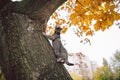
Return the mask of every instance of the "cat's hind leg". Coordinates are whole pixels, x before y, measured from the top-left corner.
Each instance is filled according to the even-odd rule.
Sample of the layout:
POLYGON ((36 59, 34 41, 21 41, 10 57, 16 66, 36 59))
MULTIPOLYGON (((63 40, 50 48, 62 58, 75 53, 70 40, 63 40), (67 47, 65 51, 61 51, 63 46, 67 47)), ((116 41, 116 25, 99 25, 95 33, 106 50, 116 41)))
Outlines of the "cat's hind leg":
POLYGON ((70 66, 74 66, 74 64, 69 62, 68 59, 68 54, 66 53, 65 59, 65 63, 70 66))

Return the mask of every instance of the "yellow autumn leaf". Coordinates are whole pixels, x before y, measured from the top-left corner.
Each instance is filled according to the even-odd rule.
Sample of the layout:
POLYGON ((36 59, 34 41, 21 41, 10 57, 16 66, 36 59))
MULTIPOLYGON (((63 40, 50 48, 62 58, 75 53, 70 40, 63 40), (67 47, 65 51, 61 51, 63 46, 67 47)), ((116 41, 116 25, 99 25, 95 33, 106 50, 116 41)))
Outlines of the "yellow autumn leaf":
POLYGON ((49 32, 53 30, 54 32, 54 30, 53 26, 47 25, 45 32, 49 32))
POLYGON ((84 3, 84 5, 89 6, 90 3, 91 5, 92 0, 85 0, 84 3))
POLYGON ((100 27, 103 32, 107 27, 106 28, 106 23, 102 22, 101 27, 100 27))
POLYGON ((70 19, 73 24, 76 25, 80 22, 80 19, 77 13, 74 13, 70 15, 70 19))
POLYGON ((95 15, 96 14, 92 15, 93 19, 98 20, 99 18, 99 16, 97 14, 95 15))
POLYGON ((77 12, 81 12, 81 11, 80 7, 81 8, 78 4, 76 7, 75 5, 75 11, 77 12))
POLYGON ((95 31, 101 30, 100 29, 100 23, 101 25, 100 21, 97 21, 95 25, 94 26, 95 31))
POLYGON ((110 2, 106 2, 105 5, 105 11, 112 10, 114 10, 112 9, 116 7, 113 5, 112 6, 110 2))
POLYGON ((66 7, 62 6, 61 9, 62 10, 66 7))
POLYGON ((106 9, 102 6, 97 7, 101 10, 105 10, 106 9))
POLYGON ((66 32, 68 28, 64 27, 62 30, 62 33, 65 33, 66 32))
POLYGON ((106 20, 107 23, 105 23, 109 26, 111 26, 113 23, 114 22, 109 19, 106 20))
POLYGON ((79 24, 78 23, 78 21, 76 17, 75 19, 73 19, 72 23, 75 25, 79 24))
POLYGON ((83 26, 83 31, 85 32, 90 29, 88 26, 83 26))
POLYGON ((71 0, 67 0, 66 5, 71 5, 69 4, 73 1, 71 0))
POLYGON ((52 16, 52 19, 57 19, 58 15, 58 13, 54 12, 52 16))
POLYGON ((79 14, 75 13, 72 13, 70 16, 70 20, 72 20, 79 14))
POLYGON ((108 16, 107 15, 109 14, 103 14, 101 18, 102 18, 103 22, 104 21, 106 20, 108 16))
POLYGON ((76 4, 75 9, 74 7, 75 12, 79 12, 77 13, 82 14, 86 12, 87 11, 86 7, 83 6, 82 3, 77 1, 76 4))
POLYGON ((119 20, 120 18, 120 14, 117 14, 115 11, 113 14, 115 20, 119 20))
POLYGON ((86 36, 92 36, 93 35, 93 31, 89 30, 91 31, 87 31, 86 34, 86 36))
POLYGON ((85 18, 84 21, 86 24, 86 25, 90 25, 91 23, 90 24, 90 19, 89 18, 85 18))
POLYGON ((52 19, 56 19, 56 16, 52 15, 52 19))
POLYGON ((66 23, 65 19, 59 19, 58 22, 59 24, 63 24, 66 23))
POLYGON ((55 23, 56 25, 60 25, 59 21, 56 21, 55 23))
POLYGON ((110 8, 111 11, 114 11, 115 7, 115 5, 111 5, 110 8))
POLYGON ((81 3, 84 1, 82 0, 76 0, 81 3))

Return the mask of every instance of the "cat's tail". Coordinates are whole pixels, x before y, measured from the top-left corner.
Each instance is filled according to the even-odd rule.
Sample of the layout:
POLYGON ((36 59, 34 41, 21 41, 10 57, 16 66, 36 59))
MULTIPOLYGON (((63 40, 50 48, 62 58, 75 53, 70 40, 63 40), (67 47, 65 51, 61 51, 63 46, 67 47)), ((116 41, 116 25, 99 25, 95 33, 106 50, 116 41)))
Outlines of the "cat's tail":
POLYGON ((65 63, 69 66, 74 66, 74 64, 69 62, 67 57, 66 59, 65 57, 65 63))
POLYGON ((74 64, 72 63, 67 62, 66 64, 70 66, 74 66, 74 64))
POLYGON ((67 61, 69 60, 66 60, 66 61, 61 58, 58 58, 57 61, 59 63, 65 63, 70 66, 74 66, 74 64, 67 61))

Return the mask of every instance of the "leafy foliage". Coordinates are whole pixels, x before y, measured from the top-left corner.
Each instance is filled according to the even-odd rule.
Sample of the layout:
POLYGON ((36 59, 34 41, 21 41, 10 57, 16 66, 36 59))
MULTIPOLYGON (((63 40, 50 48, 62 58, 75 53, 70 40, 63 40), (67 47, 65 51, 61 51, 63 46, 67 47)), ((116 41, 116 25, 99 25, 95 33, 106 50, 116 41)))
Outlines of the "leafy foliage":
POLYGON ((111 59, 111 67, 105 58, 103 58, 103 66, 98 68, 94 73, 94 80, 120 80, 120 51, 116 51, 112 58, 111 59))
POLYGON ((112 74, 111 69, 106 59, 104 57, 103 60, 103 66, 98 68, 95 72, 94 75, 94 80, 112 80, 112 74))
POLYGON ((74 80, 82 80, 82 79, 78 74, 74 73, 70 73, 70 74, 73 79, 74 80))
POLYGON ((110 80, 111 76, 109 69, 107 66, 102 66, 104 67, 99 67, 94 74, 94 80, 110 80))
POLYGON ((65 28, 63 32, 64 33, 66 32, 68 27, 72 25, 77 26, 78 28, 77 32, 76 33, 77 35, 82 36, 83 36, 84 33, 87 36, 91 36, 93 35, 95 31, 100 31, 98 30, 106 31, 104 30, 109 29, 114 22, 115 21, 120 20, 120 14, 117 10, 119 9, 120 1, 114 0, 68 0, 65 4, 60 7, 51 17, 53 20, 54 18, 55 24, 57 24, 61 25, 62 28, 65 28), (61 16, 59 12, 59 11, 63 11, 68 13, 67 19, 66 19, 62 17, 61 16))
POLYGON ((111 62, 114 73, 114 79, 116 80, 120 80, 120 51, 116 51, 116 52, 111 59, 111 62))
POLYGON ((104 58, 103 59, 103 65, 107 67, 109 67, 107 60, 104 58))
POLYGON ((86 0, 88 1, 82 0, 76 0, 76 5, 73 12, 70 17, 70 19, 73 24, 78 26, 80 30, 84 32, 85 33, 87 34, 85 35, 92 35, 94 31, 102 30, 103 31, 107 29, 109 29, 109 28, 113 23, 115 20, 119 20, 120 18, 120 14, 115 11, 115 7, 116 9, 119 3, 115 2, 117 3, 116 5, 114 0, 86 0), (92 23, 94 19, 96 23, 92 25, 95 27, 93 28, 89 27, 93 24, 92 23))

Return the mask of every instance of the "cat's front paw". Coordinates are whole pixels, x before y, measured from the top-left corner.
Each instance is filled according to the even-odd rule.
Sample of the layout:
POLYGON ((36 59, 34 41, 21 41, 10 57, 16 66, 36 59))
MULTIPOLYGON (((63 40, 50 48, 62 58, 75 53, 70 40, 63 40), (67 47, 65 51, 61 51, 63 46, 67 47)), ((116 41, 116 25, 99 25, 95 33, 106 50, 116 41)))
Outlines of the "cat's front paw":
POLYGON ((44 32, 41 33, 45 36, 47 34, 44 32))
POLYGON ((59 63, 64 63, 64 60, 62 58, 58 58, 57 61, 59 63))

